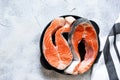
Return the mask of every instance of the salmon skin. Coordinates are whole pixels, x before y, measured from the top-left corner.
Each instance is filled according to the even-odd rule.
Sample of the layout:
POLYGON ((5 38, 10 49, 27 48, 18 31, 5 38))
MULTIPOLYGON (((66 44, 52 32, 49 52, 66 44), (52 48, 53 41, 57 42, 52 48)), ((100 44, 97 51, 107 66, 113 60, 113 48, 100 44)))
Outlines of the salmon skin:
POLYGON ((56 71, 61 73, 70 74, 80 74, 84 73, 90 69, 95 60, 97 56, 97 54, 99 50, 99 36, 98 38, 99 33, 99 29, 97 25, 94 21, 92 21, 76 16, 70 15, 66 15, 68 16, 62 16, 58 18, 57 18, 50 22, 44 30, 41 37, 40 44, 41 57, 40 60, 42 65, 47 69, 55 70, 56 71), (87 26, 86 29, 81 29, 85 27, 86 26, 87 26), (90 41, 91 39, 91 43, 90 41), (84 51, 83 49, 84 47, 84 51), (88 37, 85 37, 86 36, 88 37))

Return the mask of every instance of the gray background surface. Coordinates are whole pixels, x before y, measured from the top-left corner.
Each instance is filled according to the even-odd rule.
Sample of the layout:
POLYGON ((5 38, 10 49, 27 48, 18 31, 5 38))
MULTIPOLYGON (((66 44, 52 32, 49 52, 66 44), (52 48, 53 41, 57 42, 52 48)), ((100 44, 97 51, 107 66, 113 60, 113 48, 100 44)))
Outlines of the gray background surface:
POLYGON ((106 37, 117 18, 120 12, 120 1, 118 0, 0 0, 0 80, 90 80, 90 71, 82 75, 73 76, 71 75, 64 75, 57 73, 56 72, 47 70, 42 67, 39 60, 40 55, 39 44, 40 37, 43 30, 48 23, 53 19, 59 16, 64 15, 76 15, 87 18, 94 21, 99 25, 100 29, 101 51, 103 48, 106 37))

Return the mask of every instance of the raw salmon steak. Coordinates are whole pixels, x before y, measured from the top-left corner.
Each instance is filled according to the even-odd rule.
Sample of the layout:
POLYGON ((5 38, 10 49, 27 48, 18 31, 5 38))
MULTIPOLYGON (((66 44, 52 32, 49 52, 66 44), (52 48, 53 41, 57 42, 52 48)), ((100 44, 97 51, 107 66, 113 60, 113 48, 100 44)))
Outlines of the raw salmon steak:
POLYGON ((72 54, 69 46, 67 42, 64 38, 62 34, 70 31, 70 27, 73 22, 75 19, 72 17, 66 17, 65 19, 61 17, 59 18, 54 19, 46 31, 44 35, 43 44, 43 52, 46 59, 50 65, 58 69, 62 70, 66 68, 72 61, 72 54), (55 36, 55 42, 53 42, 52 37, 53 36, 55 36))
MULTIPOLYGON (((41 59, 43 56, 46 66, 47 66, 51 69, 55 69, 54 70, 63 72, 67 74, 80 74, 84 73, 90 69, 94 62, 97 56, 99 48, 98 36, 98 32, 96 32, 95 24, 92 22, 86 19, 78 17, 77 18, 74 16, 65 16, 63 17, 59 17, 53 20, 48 26, 43 33, 42 38, 41 45, 41 59)), ((41 60, 43 60, 42 58, 41 60)))
POLYGON ((99 45, 98 40, 97 33, 94 28, 92 24, 89 20, 82 18, 81 18, 77 20, 73 25, 70 32, 69 33, 69 43, 71 47, 71 49, 73 56, 73 60, 70 66, 69 65, 65 71, 66 73, 73 74, 79 74, 77 73, 81 74, 89 70, 95 60, 98 53, 98 49, 99 45))

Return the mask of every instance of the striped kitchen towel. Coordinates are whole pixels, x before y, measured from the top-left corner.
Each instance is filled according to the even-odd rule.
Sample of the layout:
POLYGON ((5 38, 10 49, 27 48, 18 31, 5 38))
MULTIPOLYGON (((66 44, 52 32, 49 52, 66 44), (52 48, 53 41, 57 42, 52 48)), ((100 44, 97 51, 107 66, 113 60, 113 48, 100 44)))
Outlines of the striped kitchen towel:
POLYGON ((120 80, 120 15, 117 21, 112 28, 109 34, 105 43, 105 45, 103 51, 100 53, 99 58, 93 66, 91 74, 91 80, 120 80))

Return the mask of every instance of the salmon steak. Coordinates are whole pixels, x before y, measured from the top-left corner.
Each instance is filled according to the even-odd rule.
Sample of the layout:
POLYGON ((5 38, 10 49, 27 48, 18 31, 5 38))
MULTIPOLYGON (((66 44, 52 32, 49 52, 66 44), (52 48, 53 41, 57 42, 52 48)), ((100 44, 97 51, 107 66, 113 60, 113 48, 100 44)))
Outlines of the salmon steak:
POLYGON ((63 16, 56 18, 50 22, 43 32, 41 38, 40 46, 41 52, 41 62, 44 67, 48 69, 52 69, 58 72, 67 74, 71 74, 75 75, 78 74, 82 74, 88 71, 91 67, 96 59, 97 55, 98 55, 99 47, 99 37, 98 39, 99 30, 96 23, 92 21, 80 17, 74 16, 68 15, 70 16, 63 16))

